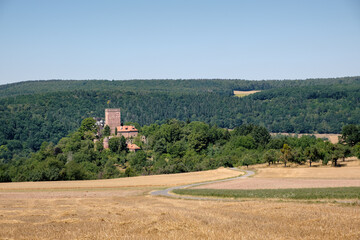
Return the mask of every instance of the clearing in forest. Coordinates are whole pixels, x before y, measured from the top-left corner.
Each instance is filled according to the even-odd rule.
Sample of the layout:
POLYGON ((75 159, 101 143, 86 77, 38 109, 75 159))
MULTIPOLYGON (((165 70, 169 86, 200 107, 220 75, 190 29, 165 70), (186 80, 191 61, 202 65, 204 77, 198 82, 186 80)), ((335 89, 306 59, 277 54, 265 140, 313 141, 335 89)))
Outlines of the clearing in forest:
POLYGON ((259 90, 245 91, 241 91, 235 90, 234 89, 233 94, 238 97, 244 97, 258 92, 262 92, 259 90))
POLYGON ((304 133, 306 134, 287 133, 271 133, 272 136, 281 135, 295 137, 293 136, 298 136, 299 138, 304 135, 313 136, 317 137, 315 138, 328 139, 331 143, 335 144, 339 142, 339 136, 340 138, 341 134, 308 134, 304 133))

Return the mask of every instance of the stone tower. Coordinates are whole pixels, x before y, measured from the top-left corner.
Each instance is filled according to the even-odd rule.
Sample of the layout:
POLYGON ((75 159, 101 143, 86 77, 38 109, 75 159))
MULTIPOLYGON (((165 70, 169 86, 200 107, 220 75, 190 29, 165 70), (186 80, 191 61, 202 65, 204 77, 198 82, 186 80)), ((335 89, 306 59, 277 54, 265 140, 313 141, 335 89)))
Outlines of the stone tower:
POLYGON ((118 109, 110 108, 112 109, 105 109, 105 127, 107 124, 110 128, 111 132, 111 134, 114 134, 115 133, 115 129, 117 126, 121 126, 121 118, 120 111, 119 107, 118 109))

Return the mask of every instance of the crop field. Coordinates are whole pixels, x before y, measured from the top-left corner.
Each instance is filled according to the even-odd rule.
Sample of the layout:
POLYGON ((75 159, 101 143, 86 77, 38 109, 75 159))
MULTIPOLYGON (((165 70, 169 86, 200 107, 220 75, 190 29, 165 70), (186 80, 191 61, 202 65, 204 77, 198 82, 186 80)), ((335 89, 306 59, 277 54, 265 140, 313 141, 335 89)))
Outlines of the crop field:
POLYGON ((360 166, 346 167, 339 167, 333 168, 335 167, 314 167, 284 168, 280 167, 276 168, 261 168, 257 169, 257 173, 253 178, 300 178, 323 179, 360 179, 360 166))
POLYGON ((215 183, 206 185, 202 185, 194 188, 195 189, 276 189, 299 188, 312 188, 351 187, 360 187, 360 177, 357 179, 326 179, 292 178, 287 179, 285 178, 257 178, 239 179, 231 181, 225 182, 215 183))
POLYGON ((360 187, 330 187, 326 188, 303 188, 295 189, 297 188, 277 189, 254 189, 250 190, 236 189, 175 189, 173 193, 187 195, 204 196, 232 198, 238 199, 239 198, 261 198, 288 199, 315 200, 332 199, 336 200, 339 199, 345 199, 360 200, 360 187))
POLYGON ((260 92, 260 90, 246 91, 238 91, 234 90, 233 92, 235 96, 240 97, 244 97, 255 93, 260 92))
POLYGON ((150 191, 168 186, 238 176, 239 172, 226 169, 220 169, 209 171, 192 173, 94 181, 11 183, 0 184, 0 239, 225 239, 360 239, 360 206, 356 204, 342 204, 329 202, 321 203, 297 201, 277 201, 258 198, 249 200, 237 201, 207 201, 175 199, 149 195, 150 191))
POLYGON ((13 190, 17 191, 28 190, 57 190, 75 189, 79 190, 84 189, 105 189, 112 188, 135 187, 148 187, 181 185, 190 183, 207 181, 238 176, 242 172, 230 170, 225 168, 218 168, 220 169, 205 171, 184 173, 146 176, 142 176, 127 178, 110 179, 100 180, 64 181, 36 182, 22 182, 0 183, 0 193, 3 191, 13 190))
POLYGON ((313 135, 314 136, 317 138, 326 139, 330 141, 331 143, 335 144, 339 142, 339 136, 340 138, 341 134, 304 134, 286 133, 271 133, 272 136, 280 135, 289 136, 295 136, 297 135, 299 137, 306 135, 311 136, 313 135))

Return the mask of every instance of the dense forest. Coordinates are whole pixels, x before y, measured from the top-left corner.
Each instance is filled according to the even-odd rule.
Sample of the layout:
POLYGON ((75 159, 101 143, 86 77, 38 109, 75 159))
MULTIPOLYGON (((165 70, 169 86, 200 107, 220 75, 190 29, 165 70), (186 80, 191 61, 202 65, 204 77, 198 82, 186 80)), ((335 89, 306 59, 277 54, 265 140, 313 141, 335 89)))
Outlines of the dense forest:
POLYGON ((185 80, 128 80, 124 81, 94 80, 58 80, 36 81, 30 81, 8 84, 0 86, 0 97, 4 97, 29 94, 56 92, 62 92, 78 90, 90 91, 105 91, 109 90, 139 92, 167 92, 188 93, 213 92, 231 95, 233 90, 263 90, 275 88, 311 86, 342 84, 360 84, 360 77, 344 77, 342 78, 330 78, 318 79, 296 80, 269 80, 255 81, 245 80, 207 79, 185 80))
POLYGON ((109 140, 109 149, 103 149, 103 137, 107 135, 105 129, 100 134, 93 118, 85 118, 78 130, 61 139, 57 144, 43 142, 38 152, 31 153, 29 157, 16 156, 5 161, 7 148, 4 144, 0 148, 0 182, 13 181, 40 181, 98 179, 142 175, 176 173, 212 169, 220 167, 245 166, 260 163, 276 164, 280 162, 285 165, 292 163, 300 164, 317 162, 321 161, 323 165, 330 162, 336 167, 339 160, 355 154, 359 157, 360 151, 360 127, 356 125, 348 125, 343 128, 342 143, 333 144, 328 141, 305 135, 300 138, 294 137, 279 136, 271 137, 266 128, 250 124, 240 126, 231 131, 201 122, 187 122, 171 119, 162 124, 153 124, 140 127, 140 135, 131 140, 142 149, 136 152, 128 152, 125 137, 114 137, 109 140), (140 136, 146 136, 145 140, 140 136))
POLYGON ((121 107, 123 121, 137 122, 142 126, 154 123, 160 124, 164 123, 169 119, 175 118, 181 121, 200 121, 223 128, 233 128, 246 124, 253 124, 265 127, 271 132, 312 133, 340 133, 343 126, 350 124, 360 124, 360 77, 350 77, 346 78, 297 80, 291 81, 286 80, 256 81, 234 80, 151 80, 111 81, 100 80, 76 81, 62 81, 58 80, 25 82, 5 85, 0 86, 0 146, 7 149, 6 153, 2 153, 6 161, 16 156, 26 157, 34 151, 38 151, 44 141, 56 143, 62 138, 79 128, 82 119, 89 117, 104 117, 104 109, 110 107, 121 107), (240 98, 233 95, 233 90, 263 90, 258 93, 240 98))

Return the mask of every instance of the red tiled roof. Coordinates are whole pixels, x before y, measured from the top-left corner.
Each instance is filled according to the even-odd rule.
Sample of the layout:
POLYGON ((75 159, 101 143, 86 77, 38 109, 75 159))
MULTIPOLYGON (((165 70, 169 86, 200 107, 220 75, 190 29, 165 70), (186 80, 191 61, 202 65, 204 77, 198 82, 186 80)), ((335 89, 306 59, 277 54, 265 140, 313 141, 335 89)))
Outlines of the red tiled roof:
POLYGON ((138 132, 138 131, 134 126, 128 125, 124 125, 126 126, 118 126, 117 129, 118 132, 138 132))
POLYGON ((133 150, 140 149, 140 147, 135 144, 127 144, 127 148, 130 149, 135 149, 133 150))

